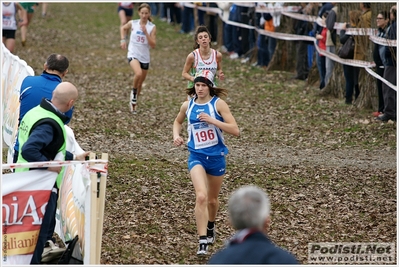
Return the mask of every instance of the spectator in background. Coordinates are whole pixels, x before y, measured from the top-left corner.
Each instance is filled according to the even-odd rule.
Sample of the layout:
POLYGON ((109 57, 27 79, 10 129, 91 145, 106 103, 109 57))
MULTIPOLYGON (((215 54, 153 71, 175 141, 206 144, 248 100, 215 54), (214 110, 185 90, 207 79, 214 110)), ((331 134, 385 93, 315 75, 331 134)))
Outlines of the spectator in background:
POLYGON ((360 3, 360 7, 362 14, 360 20, 360 26, 366 26, 371 25, 371 20, 372 16, 371 9, 371 3, 360 3))
MULTIPOLYGON (((376 73, 382 77, 383 77, 384 73, 384 65, 386 65, 385 58, 385 46, 374 43, 373 55, 373 59, 376 65, 376 73)), ((382 38, 386 38, 390 18, 389 17, 389 13, 386 11, 379 11, 376 18, 376 23, 378 30, 377 36, 382 38)), ((383 114, 384 106, 384 101, 382 91, 382 82, 380 79, 376 79, 377 90, 378 94, 378 109, 375 113, 374 111, 372 116, 377 117, 383 114)))
MULTIPOLYGON (((35 9, 39 4, 40 3, 28 2, 22 2, 24 3, 20 3, 25 10, 26 10, 27 14, 28 21, 27 24, 21 26, 21 42, 22 46, 25 46, 26 44, 27 35, 28 27, 33 18, 34 13, 35 9)), ((19 12, 21 12, 20 10, 19 12)), ((20 17, 22 17, 21 15, 20 17)))
MULTIPOLYGON (((259 33, 257 39, 258 55, 258 59, 255 65, 261 67, 265 69, 267 68, 273 56, 275 50, 276 44, 276 39, 270 36, 264 35, 259 33)), ((275 32, 274 19, 275 18, 271 15, 275 12, 268 13, 256 13, 258 18, 258 23, 259 27, 271 32, 275 32)), ((269 3, 266 5, 260 1, 257 6, 262 7, 273 8, 275 7, 273 3, 269 3)))
MULTIPOLYGON (((211 36, 212 36, 212 40, 211 41, 213 45, 217 45, 218 27, 218 18, 219 18, 218 14, 215 13, 210 11, 207 11, 205 17, 206 25, 209 31, 211 36)), ((206 3, 206 6, 210 8, 217 8, 217 4, 215 3, 206 3)))
POLYGON ((168 20, 167 13, 167 9, 165 3, 161 2, 160 4, 159 2, 159 14, 160 20, 166 22, 168 20))
MULTIPOLYGON (((49 99, 51 99, 53 92, 58 84, 62 82, 62 79, 67 75, 69 64, 69 60, 65 56, 58 54, 50 54, 44 64, 44 68, 43 73, 39 76, 26 76, 22 82, 20 90, 20 103, 19 125, 22 119, 27 112, 36 106, 39 105, 43 97, 49 99)), ((13 163, 17 162, 19 147, 19 141, 17 137, 14 147, 14 156, 13 163)), ((73 108, 65 113, 66 117, 72 118, 73 108)))
MULTIPOLYGON (((396 121, 396 100, 397 92, 384 83, 383 86, 384 110, 384 114, 376 118, 377 120, 381 121, 386 122, 390 120, 396 121)), ((384 78, 395 86, 397 83, 397 70, 396 66, 397 62, 396 58, 397 54, 397 46, 385 46, 385 53, 384 78)), ((387 32, 387 39, 392 40, 397 40, 396 8, 396 4, 390 8, 390 18, 391 24, 387 32)))
MULTIPOLYGON (((297 41, 296 67, 297 74, 292 78, 300 80, 307 80, 309 71, 308 61, 308 57, 307 48, 308 42, 304 41, 297 41)), ((294 30, 297 35, 302 35, 309 36, 309 31, 312 29, 312 25, 308 21, 296 20, 296 23, 294 25, 294 30)), ((313 7, 314 3, 301 3, 301 8, 298 13, 306 15, 311 15, 313 12, 313 7)))
POLYGON ((118 13, 120 20, 120 26, 122 26, 132 19, 134 7, 134 3, 132 2, 119 2, 118 5, 118 13))
MULTIPOLYGON (((322 4, 318 12, 317 16, 321 19, 322 19, 322 15, 327 11, 329 11, 331 10, 333 6, 332 3, 322 3, 322 4)), ((319 24, 316 20, 313 24, 313 27, 311 36, 313 36, 315 37, 318 32, 319 34, 322 30, 323 26, 319 25, 319 24)))
POLYGON ((242 187, 233 192, 228 201, 228 211, 230 224, 237 232, 227 243, 224 249, 219 251, 211 257, 208 264, 254 264, 258 265, 269 264, 298 264, 297 259, 289 252, 273 243, 267 235, 271 222, 270 212, 271 208, 269 197, 263 190, 256 186, 251 185, 242 187))
MULTIPOLYGON (((326 57, 322 52, 317 54, 318 58, 320 62, 319 72, 320 78, 320 83, 319 88, 320 90, 324 88, 325 86, 326 66, 326 57)), ((323 27, 320 34, 316 34, 316 38, 318 41, 318 46, 320 50, 325 51, 326 49, 327 31, 329 30, 325 27, 323 27)), ((322 16, 324 23, 328 14, 327 10, 322 16)))
POLYGON ((158 15, 158 3, 156 2, 149 2, 148 4, 150 5, 151 11, 151 16, 154 17, 158 15))
POLYGON ((274 2, 273 6, 272 7, 276 8, 275 11, 274 11, 271 13, 273 17, 273 24, 275 28, 275 29, 279 27, 280 27, 281 17, 281 8, 283 8, 284 4, 284 2, 274 2))
POLYGON ((27 11, 23 8, 21 4, 12 2, 2 2, 2 12, 3 16, 2 27, 2 41, 6 48, 12 53, 14 53, 15 45, 15 36, 18 25, 21 27, 28 24, 28 18, 27 11), (17 23, 17 15, 20 22, 17 23))
MULTIPOLYGON (((279 11, 275 11, 270 13, 269 17, 266 12, 266 15, 264 29, 268 31, 274 32, 276 31, 276 27, 280 27, 280 22, 281 12, 279 11)), ((266 49, 267 53, 266 62, 266 66, 269 66, 274 54, 276 46, 277 43, 275 38, 268 36, 268 38, 266 38, 266 49)), ((269 3, 268 2, 267 7, 272 8, 278 8, 282 7, 284 3, 282 2, 276 2, 273 4, 274 3, 269 3)))
MULTIPOLYGON (((309 70, 312 68, 314 59, 315 51, 316 50, 314 44, 311 44, 309 41, 307 47, 308 62, 308 66, 309 70)), ((312 34, 312 31, 310 31, 309 34, 309 36, 314 37, 312 34)))
MULTIPOLYGON (((325 22, 326 22, 327 31, 326 46, 326 51, 335 54, 336 50, 335 48, 336 46, 336 42, 337 36, 336 29, 334 29, 335 24, 337 20, 338 8, 337 3, 331 3, 332 7, 328 13, 328 15, 325 22)), ((328 57, 326 57, 326 71, 324 84, 327 85, 333 73, 335 61, 328 57)))
POLYGON ((180 33, 183 33, 188 34, 188 33, 192 32, 194 25, 194 17, 193 8, 185 6, 183 2, 181 3, 182 13, 182 23, 180 33))
POLYGON ((168 19, 168 23, 175 24, 180 24, 181 22, 181 15, 182 11, 181 8, 180 3, 176 2, 168 2, 164 3, 166 10, 167 17, 168 19))
MULTIPOLYGON (((316 39, 316 45, 319 46, 319 40, 317 40, 316 35, 321 33, 324 27, 320 25, 319 24, 316 20, 313 25, 313 28, 309 35, 312 36, 314 36, 316 39)), ((331 10, 333 6, 332 3, 322 3, 322 5, 318 12, 318 16, 321 20, 324 13, 331 10)), ((320 56, 319 52, 316 50, 316 58, 315 56, 316 63, 318 70, 320 78, 321 80, 322 75, 322 71, 321 67, 320 56)), ((326 76, 324 75, 323 75, 324 77, 326 76)))
MULTIPOLYGON (((267 51, 266 38, 268 38, 269 37, 261 33, 258 33, 257 40, 257 61, 253 66, 261 67, 265 69, 266 69, 267 65, 267 51)), ((270 16, 270 13, 256 13, 256 17, 255 24, 257 28, 262 29, 265 27, 265 22, 268 15, 270 16)), ((266 5, 262 2, 258 2, 257 5, 261 8, 266 7, 266 5)))
MULTIPOLYGON (((241 63, 245 63, 249 61, 254 47, 256 45, 255 34, 253 29, 249 29, 244 27, 240 27, 240 32, 241 46, 242 56, 246 56, 241 61, 241 63)), ((255 26, 255 3, 251 2, 246 3, 242 2, 243 6, 240 7, 241 11, 241 18, 240 22, 243 24, 250 26, 255 26)))
MULTIPOLYGON (((201 10, 197 8, 193 11, 197 13, 198 25, 205 25, 205 13, 207 13, 203 10, 201 10)), ((204 7, 206 4, 202 2, 194 2, 195 5, 199 7, 204 7)))
POLYGON ((223 30, 223 45, 221 48, 221 52, 224 53, 229 53, 229 51, 233 51, 232 44, 232 33, 231 28, 233 27, 229 24, 225 22, 229 20, 230 13, 230 9, 232 5, 232 3, 226 2, 217 2, 218 7, 222 10, 223 30))
MULTIPOLYGON (((241 28, 233 25, 229 25, 228 29, 224 29, 230 31, 232 39, 231 51, 230 49, 228 52, 230 56, 230 59, 235 59, 239 58, 242 53, 241 46, 241 42, 239 38, 241 34, 241 28)), ((239 5, 233 4, 230 9, 229 16, 229 21, 237 22, 241 23, 241 9, 239 5)))
MULTIPOLYGON (((352 104, 353 97, 353 93, 355 90, 355 101, 360 93, 359 89, 358 80, 360 68, 358 67, 343 64, 343 70, 345 78, 345 104, 350 105, 352 104)), ((340 33, 340 43, 344 45, 348 38, 352 38, 352 36, 346 34, 346 28, 350 27, 354 28, 358 25, 360 20, 361 12, 357 10, 353 10, 349 12, 349 17, 350 25, 346 24, 343 28, 340 33)), ((355 52, 358 45, 355 37, 355 52)))

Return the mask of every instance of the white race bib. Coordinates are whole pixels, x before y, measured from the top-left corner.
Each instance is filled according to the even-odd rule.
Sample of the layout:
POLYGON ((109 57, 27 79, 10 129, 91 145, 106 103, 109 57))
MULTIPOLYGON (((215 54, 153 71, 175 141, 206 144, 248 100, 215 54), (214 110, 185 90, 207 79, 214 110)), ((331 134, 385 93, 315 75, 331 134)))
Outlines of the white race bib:
POLYGON ((204 122, 200 122, 198 123, 192 124, 192 130, 195 148, 196 149, 200 149, 210 147, 218 144, 218 136, 214 125, 209 125, 208 123, 204 122))

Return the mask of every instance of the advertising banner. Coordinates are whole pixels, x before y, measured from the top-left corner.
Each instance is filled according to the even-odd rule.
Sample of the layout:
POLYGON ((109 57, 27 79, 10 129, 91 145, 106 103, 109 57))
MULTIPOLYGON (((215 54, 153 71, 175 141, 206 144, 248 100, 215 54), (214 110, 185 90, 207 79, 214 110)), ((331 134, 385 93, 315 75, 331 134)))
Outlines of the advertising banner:
POLYGON ((29 171, 29 175, 25 172, 6 174, 2 174, 2 265, 15 264, 29 264, 35 247, 49 197, 58 173, 44 170, 29 171))

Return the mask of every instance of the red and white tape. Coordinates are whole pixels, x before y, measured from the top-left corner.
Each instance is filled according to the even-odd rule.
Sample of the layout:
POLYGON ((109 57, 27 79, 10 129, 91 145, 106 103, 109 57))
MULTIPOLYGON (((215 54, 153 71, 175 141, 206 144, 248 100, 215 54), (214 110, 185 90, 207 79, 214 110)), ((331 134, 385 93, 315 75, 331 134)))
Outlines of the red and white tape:
POLYGON ((27 168, 34 168, 53 167, 66 166, 80 164, 84 164, 88 166, 88 167, 91 171, 107 173, 108 167, 108 160, 94 159, 96 160, 76 161, 54 161, 38 162, 18 163, 6 164, 2 164, 2 170, 6 169, 27 168), (90 164, 94 164, 95 165, 90 165, 90 164))

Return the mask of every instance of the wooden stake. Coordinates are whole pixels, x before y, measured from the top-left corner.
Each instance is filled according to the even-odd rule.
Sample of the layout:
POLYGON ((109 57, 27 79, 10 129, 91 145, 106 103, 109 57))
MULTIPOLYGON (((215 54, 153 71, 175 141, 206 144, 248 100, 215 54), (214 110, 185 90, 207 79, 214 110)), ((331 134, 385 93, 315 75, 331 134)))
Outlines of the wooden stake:
MULTIPOLYGON (((96 255, 97 253, 97 198, 97 174, 95 173, 91 173, 90 176, 91 183, 90 186, 91 201, 90 212, 90 240, 86 240, 86 242, 90 242, 90 262, 85 264, 92 264, 96 265, 98 264, 96 255)), ((90 153, 89 158, 91 160, 95 159, 95 153, 90 153)), ((95 164, 91 163, 90 162, 90 166, 95 164)))
MULTIPOLYGON (((99 192, 97 200, 97 211, 98 215, 97 222, 97 264, 100 264, 101 260, 102 237, 103 227, 104 214, 105 204, 105 193, 106 189, 107 175, 105 174, 106 175, 101 174, 100 179, 100 183, 99 192)), ((101 158, 103 160, 108 160, 108 154, 106 153, 102 153, 101 158)))

